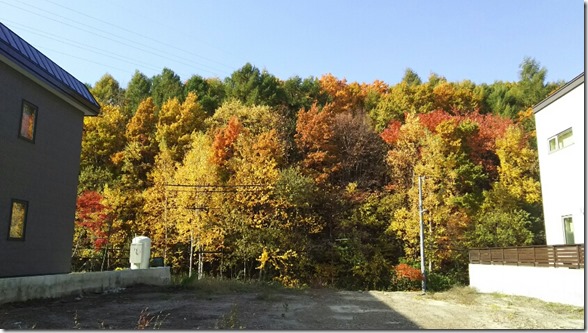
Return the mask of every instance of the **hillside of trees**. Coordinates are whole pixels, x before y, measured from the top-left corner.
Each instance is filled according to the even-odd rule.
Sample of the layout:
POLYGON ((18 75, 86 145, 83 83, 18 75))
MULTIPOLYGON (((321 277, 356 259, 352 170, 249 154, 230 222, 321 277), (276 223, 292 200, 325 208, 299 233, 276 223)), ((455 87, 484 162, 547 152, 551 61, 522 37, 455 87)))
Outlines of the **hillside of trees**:
POLYGON ((304 285, 362 289, 404 289, 419 264, 418 176, 424 176, 423 193, 426 262, 432 284, 463 282, 467 279, 467 249, 473 247, 545 244, 533 115, 530 109, 564 82, 545 82, 546 70, 530 57, 520 64, 519 81, 478 84, 468 81, 452 82, 432 73, 425 82, 409 68, 400 82, 391 86, 378 80, 370 84, 351 82, 330 75, 282 80, 248 63, 223 80, 195 75, 184 82, 168 67, 151 79, 137 70, 125 89, 107 73, 90 89, 103 107, 98 117, 85 117, 75 226, 74 257, 101 256, 106 253, 128 257, 128 246, 136 235, 150 236, 152 256, 162 256, 175 273, 184 273, 201 258, 207 275, 279 281, 286 285, 304 285))

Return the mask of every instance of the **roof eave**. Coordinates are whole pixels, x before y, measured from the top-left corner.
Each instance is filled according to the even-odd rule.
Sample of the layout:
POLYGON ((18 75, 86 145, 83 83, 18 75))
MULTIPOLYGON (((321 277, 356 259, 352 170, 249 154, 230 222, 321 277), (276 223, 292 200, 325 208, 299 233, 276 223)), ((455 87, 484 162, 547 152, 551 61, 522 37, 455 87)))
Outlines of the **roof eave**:
POLYGON ((540 111, 575 88, 583 83, 584 83, 584 72, 583 72, 577 76, 557 90, 552 94, 543 100, 532 107, 534 114, 540 111))
POLYGON ((26 58, 9 48, 8 49, 0 48, 0 60, 1 60, 20 73, 31 79, 56 95, 60 97, 79 110, 83 112, 85 116, 95 116, 99 114, 100 110, 100 106, 91 103, 74 91, 57 80, 47 73, 38 69, 36 65, 26 58))

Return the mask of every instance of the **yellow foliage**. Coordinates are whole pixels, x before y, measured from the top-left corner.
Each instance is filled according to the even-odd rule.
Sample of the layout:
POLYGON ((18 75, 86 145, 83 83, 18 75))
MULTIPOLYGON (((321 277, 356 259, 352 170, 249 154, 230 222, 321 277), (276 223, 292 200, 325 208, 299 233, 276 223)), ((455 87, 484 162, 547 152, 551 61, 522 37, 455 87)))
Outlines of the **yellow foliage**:
POLYGON ((500 184, 514 197, 531 204, 541 201, 541 191, 538 173, 538 159, 537 152, 530 147, 527 139, 522 129, 517 126, 511 126, 506 131, 503 137, 497 139, 496 144, 497 148, 496 152, 500 160, 500 165, 498 168, 500 184))

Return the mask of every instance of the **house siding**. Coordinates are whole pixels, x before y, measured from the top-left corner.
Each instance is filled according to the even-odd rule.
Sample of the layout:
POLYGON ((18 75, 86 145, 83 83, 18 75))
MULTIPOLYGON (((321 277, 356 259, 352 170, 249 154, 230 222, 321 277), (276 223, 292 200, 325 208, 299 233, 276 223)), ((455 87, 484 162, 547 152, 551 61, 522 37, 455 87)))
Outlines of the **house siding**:
POLYGON ((537 139, 544 214, 546 239, 547 245, 565 244, 565 237, 562 216, 572 216, 573 220, 575 243, 584 243, 584 187, 585 183, 584 172, 584 83, 582 83, 535 113, 537 139), (548 139, 569 128, 572 128, 573 136, 573 144, 562 149, 550 152, 548 139))
POLYGON ((0 277, 66 273, 70 271, 72 245, 83 123, 83 113, 47 90, 0 61, 0 277), (24 240, 8 240, 11 204, 12 199, 28 200, 28 212, 24 240), (23 99, 37 106, 38 111, 34 144, 18 137, 23 99))

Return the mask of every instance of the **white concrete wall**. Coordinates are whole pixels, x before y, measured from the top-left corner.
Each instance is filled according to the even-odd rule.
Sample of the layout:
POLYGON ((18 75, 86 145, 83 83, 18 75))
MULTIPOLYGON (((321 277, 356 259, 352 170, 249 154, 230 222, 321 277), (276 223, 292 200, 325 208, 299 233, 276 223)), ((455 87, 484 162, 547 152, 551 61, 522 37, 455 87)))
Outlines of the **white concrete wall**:
POLYGON ((535 115, 537 139, 544 212, 546 239, 547 245, 565 244, 565 239, 562 216, 571 215, 573 219, 575 243, 584 243, 584 188, 585 184, 584 173, 584 118, 585 109, 584 104, 584 82, 572 90, 539 111, 535 115), (574 144, 559 150, 550 153, 548 139, 569 128, 572 128, 574 144))
POLYGON ((469 264, 470 286, 483 293, 490 293, 495 292, 505 294, 537 298, 549 302, 553 302, 584 307, 584 269, 576 269, 545 267, 510 266, 495 265, 469 264))
POLYGON ((158 285, 169 285, 171 282, 170 267, 158 267, 156 268, 99 272, 91 272, 33 276, 5 278, 0 278, 0 304, 4 303, 34 299, 47 298, 55 298, 70 295, 78 295, 87 292, 101 292, 129 286, 137 284, 158 285))

